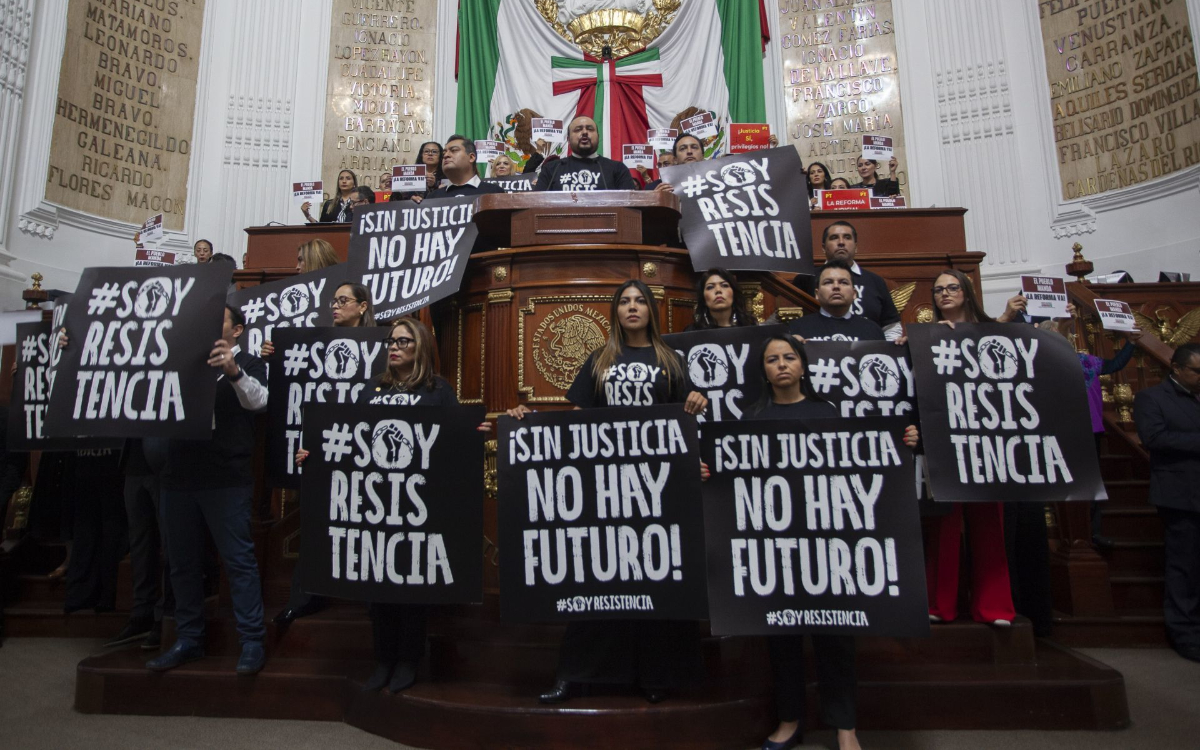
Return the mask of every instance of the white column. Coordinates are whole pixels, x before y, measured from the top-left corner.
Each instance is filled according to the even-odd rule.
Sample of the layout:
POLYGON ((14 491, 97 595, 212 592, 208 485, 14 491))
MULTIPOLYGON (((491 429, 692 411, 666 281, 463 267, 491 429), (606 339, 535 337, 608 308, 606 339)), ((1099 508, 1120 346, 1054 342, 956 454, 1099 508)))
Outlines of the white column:
POLYGON ((33 0, 0 0, 0 265, 0 274, 16 281, 24 281, 24 275, 8 267, 8 263, 16 258, 8 250, 6 243, 17 165, 16 153, 21 127, 22 108, 25 92, 27 67, 29 61, 33 14, 33 0))

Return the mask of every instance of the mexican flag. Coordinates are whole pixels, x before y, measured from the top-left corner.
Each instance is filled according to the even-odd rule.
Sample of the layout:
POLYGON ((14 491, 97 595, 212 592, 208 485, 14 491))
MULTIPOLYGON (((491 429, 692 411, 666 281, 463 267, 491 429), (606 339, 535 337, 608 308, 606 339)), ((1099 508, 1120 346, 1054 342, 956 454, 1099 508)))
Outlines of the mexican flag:
MULTIPOLYGON (((534 0, 467 0, 460 3, 457 131, 471 138, 502 140, 516 147, 514 114, 526 110, 567 123, 577 115, 592 116, 599 128, 602 154, 620 160, 625 143, 645 143, 647 128, 667 128, 684 113, 711 112, 722 131, 718 139, 705 145, 710 154, 723 152, 724 125, 731 122, 765 122, 762 52, 763 32, 761 3, 750 0, 685 0, 663 32, 643 50, 621 58, 602 60, 591 56, 556 32, 540 13, 534 0)), ((612 7, 628 5, 630 0, 613 0, 612 7)), ((572 0, 560 0, 557 5, 570 9, 572 0)))

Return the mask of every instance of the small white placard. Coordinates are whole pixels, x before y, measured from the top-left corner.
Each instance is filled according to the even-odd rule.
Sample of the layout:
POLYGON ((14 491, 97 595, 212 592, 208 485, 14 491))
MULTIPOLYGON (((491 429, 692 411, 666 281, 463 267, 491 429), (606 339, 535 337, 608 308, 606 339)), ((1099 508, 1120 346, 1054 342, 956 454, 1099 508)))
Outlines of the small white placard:
POLYGON ((1095 303, 1103 328, 1107 330, 1132 331, 1137 328, 1136 320, 1129 305, 1123 301, 1103 299, 1096 299, 1095 303))
POLYGON ((417 192, 424 193, 427 187, 426 165, 421 164, 413 165, 397 165, 392 168, 391 189, 393 193, 410 192, 417 192))
POLYGON ((882 161, 889 161, 892 157, 894 152, 893 145, 893 138, 884 136, 869 136, 863 136, 862 156, 867 159, 882 161))
POLYGON ((622 149, 623 151, 623 162, 628 168, 635 169, 644 168, 650 170, 654 169, 656 160, 654 148, 648 144, 625 144, 622 149))
POLYGON ((678 130, 671 128, 659 128, 647 130, 647 143, 659 151, 671 152, 673 150, 675 141, 679 134, 678 130))
POLYGON ((719 134, 719 130, 712 114, 707 111, 683 120, 680 123, 683 133, 695 136, 702 140, 706 138, 715 137, 719 134))
POLYGON ((566 138, 564 125, 564 121, 548 118, 531 118, 531 141, 535 144, 540 140, 550 144, 559 144, 565 142, 566 138))

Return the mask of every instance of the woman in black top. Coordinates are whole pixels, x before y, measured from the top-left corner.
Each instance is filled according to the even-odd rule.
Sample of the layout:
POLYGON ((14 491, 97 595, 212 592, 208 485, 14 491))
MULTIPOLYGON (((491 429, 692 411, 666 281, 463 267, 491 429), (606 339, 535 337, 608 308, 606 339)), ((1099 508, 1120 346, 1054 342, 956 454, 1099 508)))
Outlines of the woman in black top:
MULTIPOLYGON (((792 336, 778 335, 766 339, 761 364, 763 377, 771 386, 748 414, 747 419, 838 419, 836 407, 818 397, 807 376, 807 359, 803 348, 792 336)), ((856 644, 853 636, 812 635, 824 723, 837 729, 839 750, 854 750, 860 748, 856 735, 856 685, 855 666, 856 644)), ((763 744, 763 750, 788 750, 802 744, 805 687, 803 635, 768 637, 777 709, 780 723, 776 730, 763 744)), ((911 448, 917 445, 918 435, 916 426, 910 426, 905 430, 904 443, 911 448)))
POLYGON ((393 193, 388 201, 397 201, 408 200, 418 197, 418 202, 429 196, 436 189, 445 177, 442 171, 443 148, 440 144, 434 141, 422 143, 415 163, 426 165, 426 187, 425 191, 393 193))
MULTIPOLYGON (((665 699, 669 690, 700 675, 701 659, 695 621, 646 621, 610 620, 570 623, 562 640, 556 684, 538 699, 543 703, 561 703, 576 694, 579 683, 637 684, 649 702, 656 703, 665 699)), ((682 357, 662 341, 653 295, 642 281, 632 280, 623 283, 613 296, 609 318, 616 324, 609 342, 589 356, 566 395, 576 408, 682 403, 689 414, 701 414, 707 406, 707 399, 692 388, 682 357)), ((507 412, 518 420, 530 411, 523 404, 507 412)))
POLYGON ((831 190, 831 176, 828 167, 820 162, 811 162, 805 171, 808 179, 808 187, 811 205, 815 206, 817 198, 816 191, 831 190))
MULTIPOLYGON (((337 195, 323 202, 318 223, 349 222, 352 214, 350 205, 352 198, 351 192, 358 186, 357 175, 347 168, 339 172, 337 183, 337 195)), ((310 214, 311 202, 306 202, 300 206, 302 212, 310 223, 314 221, 310 214)))
POLYGON ((724 268, 712 268, 698 276, 696 291, 696 304, 694 312, 694 322, 687 327, 686 331, 757 325, 757 320, 746 308, 745 299, 742 294, 735 276, 724 268))
POLYGON ((853 185, 852 188, 871 188, 873 197, 900 195, 899 183, 896 178, 897 160, 893 156, 889 162, 889 177, 885 179, 878 177, 878 161, 859 156, 856 167, 861 179, 859 183, 853 185))
MULTIPOLYGON (((436 372, 433 337, 424 324, 413 318, 396 319, 384 341, 388 354, 388 368, 358 392, 357 403, 391 407, 404 406, 458 406, 454 388, 436 372)), ((376 666, 362 688, 365 692, 375 691, 387 685, 389 691, 397 694, 415 683, 417 665, 424 651, 428 610, 427 605, 371 603, 370 610, 376 666)), ((296 456, 296 465, 301 465, 310 452, 301 449, 296 456)), ((478 428, 482 433, 491 431, 490 423, 484 422, 478 428)))

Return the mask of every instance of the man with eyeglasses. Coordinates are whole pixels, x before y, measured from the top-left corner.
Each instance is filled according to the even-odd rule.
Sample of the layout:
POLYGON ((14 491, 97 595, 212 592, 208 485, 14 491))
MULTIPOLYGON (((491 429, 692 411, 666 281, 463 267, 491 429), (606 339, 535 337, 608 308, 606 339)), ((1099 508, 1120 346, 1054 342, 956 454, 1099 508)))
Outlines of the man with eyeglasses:
POLYGON ((363 205, 374 204, 376 200, 375 192, 369 187, 365 185, 361 185, 354 188, 350 195, 350 208, 352 209, 363 205))
POLYGON ((820 271, 817 278, 816 297, 821 309, 816 314, 803 316, 789 323, 789 332, 803 342, 807 340, 856 341, 885 340, 884 332, 877 323, 852 311, 857 294, 850 264, 840 259, 830 259, 820 271))
POLYGON ((1189 343, 1176 348, 1171 361, 1171 374, 1157 385, 1140 391, 1135 399, 1134 414, 1138 435, 1150 455, 1151 471, 1149 502, 1156 506, 1164 527, 1165 576, 1164 581, 1164 621, 1172 647, 1184 658, 1200 663, 1200 345, 1189 343))
POLYGON ((862 316, 878 324, 882 329, 886 340, 893 341, 900 339, 903 334, 900 316, 884 279, 876 274, 863 268, 856 262, 857 246, 857 229, 847 222, 837 221, 825 228, 822 237, 823 249, 827 260, 837 259, 845 262, 851 270, 856 295, 851 309, 853 314, 862 316))
POLYGON ((477 166, 477 154, 474 142, 462 135, 455 134, 448 139, 443 149, 442 164, 442 171, 449 182, 445 186, 430 193, 429 199, 451 197, 468 194, 504 193, 503 189, 493 183, 485 182, 479 176, 477 166))

